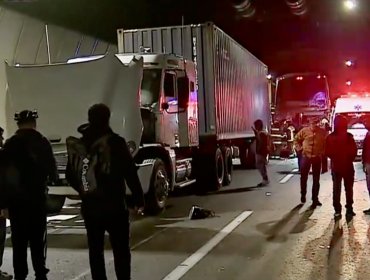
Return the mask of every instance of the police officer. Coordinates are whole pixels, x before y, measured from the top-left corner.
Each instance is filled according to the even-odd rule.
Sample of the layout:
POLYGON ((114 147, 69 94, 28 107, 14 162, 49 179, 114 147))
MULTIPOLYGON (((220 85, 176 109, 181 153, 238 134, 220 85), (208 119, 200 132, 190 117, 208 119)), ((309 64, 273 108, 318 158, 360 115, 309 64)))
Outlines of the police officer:
POLYGON ((12 163, 18 171, 18 185, 16 194, 9 203, 9 215, 11 226, 11 235, 13 250, 13 259, 14 275, 16 280, 25 280, 28 274, 27 257, 27 250, 28 242, 30 245, 33 267, 35 272, 36 280, 43 280, 47 279, 48 270, 45 265, 46 255, 46 202, 47 180, 57 180, 56 164, 49 141, 36 130, 36 119, 39 117, 36 111, 25 110, 14 115, 19 129, 5 144, 4 149, 6 157, 10 159, 12 163))

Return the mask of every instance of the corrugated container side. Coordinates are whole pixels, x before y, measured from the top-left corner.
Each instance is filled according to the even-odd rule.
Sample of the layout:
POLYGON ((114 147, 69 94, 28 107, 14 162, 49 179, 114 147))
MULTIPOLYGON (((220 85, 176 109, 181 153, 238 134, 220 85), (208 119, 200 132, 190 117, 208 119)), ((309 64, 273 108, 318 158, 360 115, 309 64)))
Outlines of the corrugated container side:
POLYGON ((265 65, 225 33, 216 27, 214 27, 213 34, 213 46, 215 75, 214 84, 216 104, 217 135, 218 139, 229 139, 254 136, 251 126, 256 119, 262 119, 266 125, 269 125, 270 119, 270 113, 267 74, 267 66, 265 65))
POLYGON ((217 135, 217 139, 228 139, 254 136, 251 127, 255 119, 259 118, 268 124, 270 111, 268 96, 268 89, 266 77, 268 68, 260 61, 221 30, 211 23, 207 24, 165 27, 125 31, 123 44, 125 53, 136 53, 141 51, 139 47, 150 47, 153 53, 170 53, 182 56, 186 59, 194 61, 197 66, 197 76, 199 119, 199 132, 201 136, 210 135, 217 135))

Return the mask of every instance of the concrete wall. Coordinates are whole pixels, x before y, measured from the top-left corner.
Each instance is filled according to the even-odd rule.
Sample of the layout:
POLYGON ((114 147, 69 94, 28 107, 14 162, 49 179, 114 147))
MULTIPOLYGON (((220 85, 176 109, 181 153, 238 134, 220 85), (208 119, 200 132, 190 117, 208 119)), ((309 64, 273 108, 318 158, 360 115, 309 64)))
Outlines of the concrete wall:
POLYGON ((78 56, 85 56, 105 53, 110 47, 108 43, 59 27, 51 25, 47 25, 48 33, 46 37, 46 30, 45 23, 40 21, 7 9, 0 7, 0 102, 0 126, 4 127, 5 121, 5 103, 6 89, 5 60, 12 64, 48 64, 50 55, 50 63, 63 62, 69 59, 78 56), (47 36, 49 43, 49 55, 47 45, 47 36))

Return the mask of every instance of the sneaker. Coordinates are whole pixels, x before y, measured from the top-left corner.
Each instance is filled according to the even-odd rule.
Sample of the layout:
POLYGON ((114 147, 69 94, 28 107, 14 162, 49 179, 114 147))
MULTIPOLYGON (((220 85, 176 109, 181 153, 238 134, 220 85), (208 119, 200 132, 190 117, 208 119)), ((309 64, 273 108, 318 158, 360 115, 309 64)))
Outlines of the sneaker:
POLYGON ((0 272, 0 280, 9 280, 13 279, 13 276, 8 274, 8 273, 1 271, 0 272))
POLYGON ((362 212, 367 215, 370 215, 370 208, 365 210, 362 212))
POLYGON ((322 203, 318 201, 314 202, 313 202, 310 207, 312 209, 314 209, 319 206, 322 206, 322 203))
POLYGON ((352 210, 347 210, 346 212, 346 216, 356 216, 356 213, 352 210))
POLYGON ((334 217, 337 218, 341 217, 342 213, 341 215, 341 212, 335 212, 334 217))
POLYGON ((264 180, 256 186, 261 187, 269 185, 270 182, 268 180, 264 180))
POLYGON ((322 203, 319 201, 317 201, 312 203, 316 206, 322 206, 322 203))
POLYGON ((301 202, 303 205, 306 201, 306 199, 305 195, 301 195, 301 202))

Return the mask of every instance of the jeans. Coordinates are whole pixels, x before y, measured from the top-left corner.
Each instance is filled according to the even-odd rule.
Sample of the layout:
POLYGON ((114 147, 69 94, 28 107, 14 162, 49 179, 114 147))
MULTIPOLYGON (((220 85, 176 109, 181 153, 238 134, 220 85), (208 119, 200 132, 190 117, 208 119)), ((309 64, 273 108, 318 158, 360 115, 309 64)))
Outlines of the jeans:
POLYGON ((267 168, 267 160, 266 156, 261 155, 257 154, 256 155, 256 167, 260 173, 264 181, 268 181, 267 168))
POLYGON ((301 191, 301 196, 305 196, 307 192, 307 184, 308 176, 312 165, 313 186, 312 187, 312 199, 313 203, 315 203, 319 201, 318 197, 320 188, 320 178, 322 161, 321 157, 315 157, 311 158, 303 156, 302 155, 301 164, 301 169, 300 171, 301 175, 300 179, 301 191))
POLYGON ((342 207, 340 202, 341 198, 341 189, 342 181, 343 179, 346 196, 346 205, 347 211, 352 210, 353 200, 353 196, 354 174, 354 170, 347 170, 349 171, 341 172, 333 171, 332 173, 333 187, 333 206, 336 213, 340 213, 342 207))

